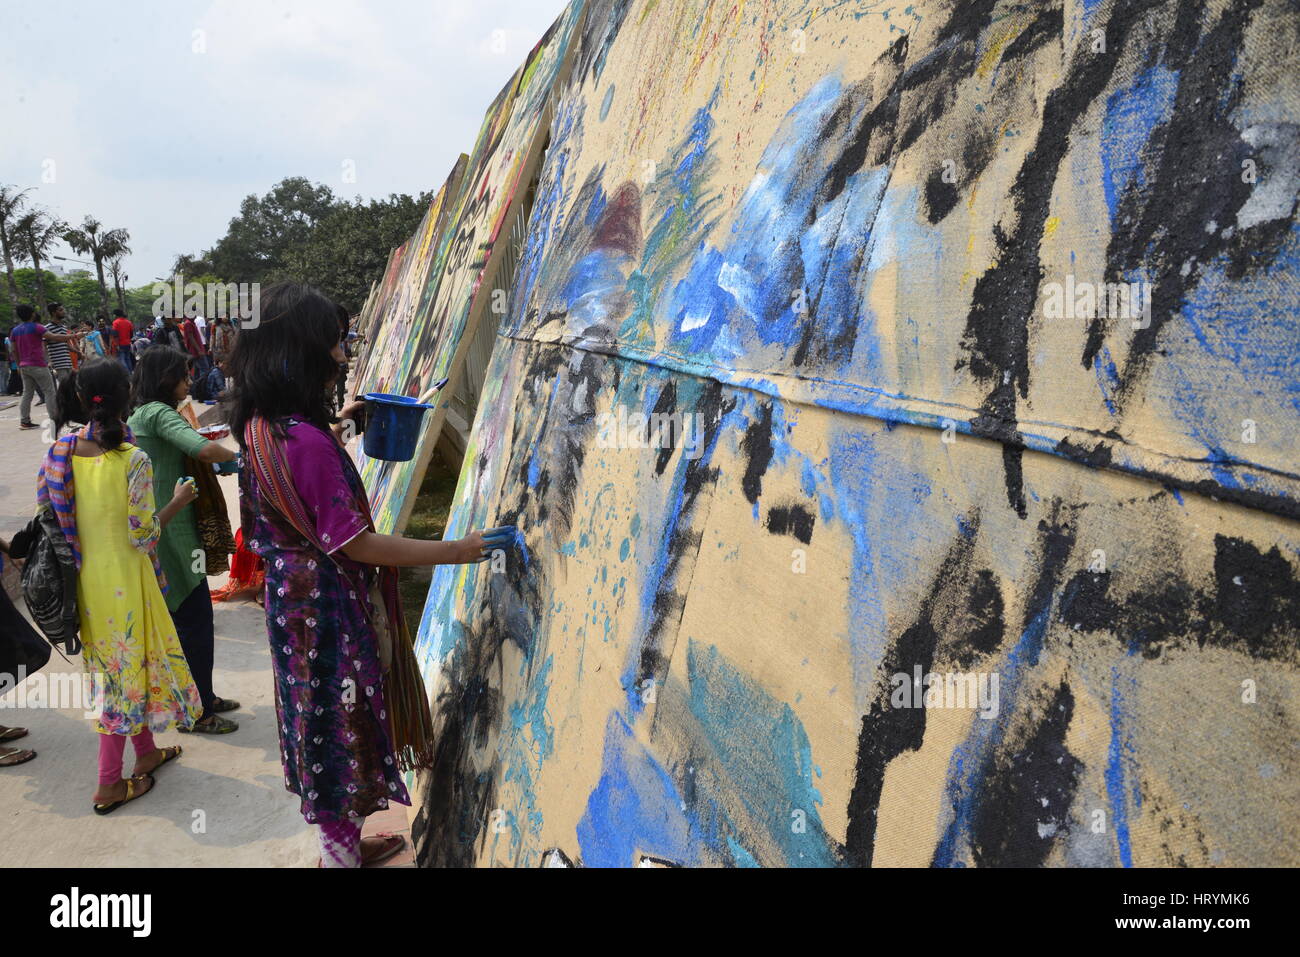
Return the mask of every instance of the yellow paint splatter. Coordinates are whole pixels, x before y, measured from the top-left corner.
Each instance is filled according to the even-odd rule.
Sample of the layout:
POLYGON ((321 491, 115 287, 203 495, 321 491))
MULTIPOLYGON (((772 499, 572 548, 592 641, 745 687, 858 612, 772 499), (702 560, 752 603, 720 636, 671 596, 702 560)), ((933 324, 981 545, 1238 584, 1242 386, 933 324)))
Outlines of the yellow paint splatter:
POLYGON ((1010 40, 1021 32, 1023 28, 1021 24, 1015 23, 1009 23, 1002 26, 981 59, 977 69, 978 75, 982 78, 987 76, 1000 57, 1002 51, 1010 40))

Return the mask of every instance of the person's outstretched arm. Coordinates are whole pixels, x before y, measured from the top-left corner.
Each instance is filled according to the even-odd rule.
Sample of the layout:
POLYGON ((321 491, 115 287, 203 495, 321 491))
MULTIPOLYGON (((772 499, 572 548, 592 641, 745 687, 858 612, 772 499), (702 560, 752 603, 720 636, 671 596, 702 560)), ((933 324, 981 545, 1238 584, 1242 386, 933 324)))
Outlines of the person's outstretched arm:
POLYGON ((401 567, 475 563, 487 560, 494 550, 507 547, 513 541, 514 529, 508 526, 486 531, 476 531, 459 540, 441 541, 420 540, 393 535, 385 535, 367 531, 356 536, 341 549, 347 557, 360 563, 378 566, 401 567))

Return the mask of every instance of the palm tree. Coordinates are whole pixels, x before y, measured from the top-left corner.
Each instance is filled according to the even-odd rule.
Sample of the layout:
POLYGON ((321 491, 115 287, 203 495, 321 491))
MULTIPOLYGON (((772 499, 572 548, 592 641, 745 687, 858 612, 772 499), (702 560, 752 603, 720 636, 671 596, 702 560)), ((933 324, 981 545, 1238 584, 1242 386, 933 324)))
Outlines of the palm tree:
POLYGON ((112 277, 119 308, 125 311, 126 305, 124 284, 128 277, 123 271, 124 259, 126 254, 130 250, 125 250, 124 252, 112 258, 109 263, 110 273, 112 277))
POLYGON ((41 261, 48 256, 49 252, 62 237, 68 225, 42 209, 37 208, 25 213, 17 222, 14 230, 18 237, 28 260, 32 263, 36 277, 38 306, 42 315, 47 314, 47 301, 45 293, 44 276, 41 267, 41 261))
POLYGON ((81 229, 66 230, 62 237, 73 250, 80 254, 90 254, 95 264, 100 291, 101 309, 106 315, 108 311, 108 294, 105 280, 104 263, 130 253, 129 232, 123 228, 102 231, 102 224, 91 215, 85 215, 81 229))
POLYGON ((13 251, 18 242, 15 233, 16 222, 26 201, 24 196, 29 190, 19 190, 15 187, 0 185, 0 253, 3 257, 6 273, 8 294, 13 307, 18 307, 19 295, 14 275, 13 251))

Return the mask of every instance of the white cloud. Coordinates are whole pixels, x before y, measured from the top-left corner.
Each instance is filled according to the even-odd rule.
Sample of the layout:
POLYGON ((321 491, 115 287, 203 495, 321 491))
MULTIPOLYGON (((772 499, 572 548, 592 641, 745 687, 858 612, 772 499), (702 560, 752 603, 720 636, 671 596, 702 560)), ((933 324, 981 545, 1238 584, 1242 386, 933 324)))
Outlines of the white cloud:
POLYGON ((126 265, 133 285, 165 273, 177 252, 198 252, 219 238, 244 195, 262 192, 287 175, 302 175, 327 184, 340 195, 369 197, 438 188, 459 152, 471 148, 485 108, 564 6, 564 0, 469 0, 462 2, 327 0, 160 0, 96 6, 65 0, 50 0, 44 4, 6 7, 4 39, 0 39, 0 108, 7 134, 0 138, 0 182, 36 187, 33 198, 74 222, 90 211, 107 225, 130 228, 135 252, 126 265), (56 163, 56 181, 41 182, 42 161, 56 163), (344 160, 355 166, 356 182, 343 182, 344 160))

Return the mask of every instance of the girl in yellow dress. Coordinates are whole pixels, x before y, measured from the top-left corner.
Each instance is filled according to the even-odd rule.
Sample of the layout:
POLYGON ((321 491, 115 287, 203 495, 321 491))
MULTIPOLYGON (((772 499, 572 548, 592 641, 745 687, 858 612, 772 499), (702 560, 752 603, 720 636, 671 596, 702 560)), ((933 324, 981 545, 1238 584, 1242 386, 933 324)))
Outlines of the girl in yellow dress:
POLYGON ((77 389, 91 420, 86 429, 58 440, 48 452, 38 483, 38 502, 51 505, 78 562, 77 597, 84 662, 96 701, 103 705, 96 729, 100 733, 99 785, 93 797, 95 813, 107 814, 153 788, 152 771, 181 755, 180 746, 157 748, 151 734, 177 726, 190 727, 203 710, 162 593, 166 585, 153 551, 163 524, 197 496, 190 481, 178 481, 173 499, 155 515, 151 460, 133 444, 123 420, 128 410, 129 376, 122 364, 108 360, 91 360, 78 373, 77 389), (132 738, 137 761, 131 779, 121 778, 126 737, 132 738))

